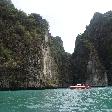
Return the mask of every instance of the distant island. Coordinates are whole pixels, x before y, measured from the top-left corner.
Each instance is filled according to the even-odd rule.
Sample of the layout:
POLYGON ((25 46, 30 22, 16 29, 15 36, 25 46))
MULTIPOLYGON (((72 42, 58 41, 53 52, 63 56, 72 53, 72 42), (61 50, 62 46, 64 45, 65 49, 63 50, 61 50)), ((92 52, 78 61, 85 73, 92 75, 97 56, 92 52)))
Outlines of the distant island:
POLYGON ((111 86, 112 84, 112 26, 112 11, 107 12, 103 14, 96 12, 90 22, 83 34, 79 34, 76 39, 75 46, 73 54, 65 52, 63 45, 63 42, 59 36, 53 37, 49 32, 49 23, 38 14, 32 13, 28 15, 24 12, 15 8, 11 1, 12 0, 1 0, 0 3, 0 90, 7 89, 33 89, 50 88, 67 87, 70 85, 80 83, 87 83, 93 86, 111 86))

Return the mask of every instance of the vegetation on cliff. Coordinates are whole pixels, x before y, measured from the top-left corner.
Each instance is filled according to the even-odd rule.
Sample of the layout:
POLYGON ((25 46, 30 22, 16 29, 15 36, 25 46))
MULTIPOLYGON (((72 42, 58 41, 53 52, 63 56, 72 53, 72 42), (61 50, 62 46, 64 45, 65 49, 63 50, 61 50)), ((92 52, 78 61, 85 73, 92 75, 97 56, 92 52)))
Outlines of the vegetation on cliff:
POLYGON ((1 64, 0 66, 6 66, 6 67, 18 66, 23 64, 25 60, 24 59, 26 58, 26 54, 29 52, 30 54, 31 49, 28 47, 31 47, 31 45, 35 48, 35 52, 38 46, 39 48, 39 45, 34 46, 38 40, 38 44, 39 44, 42 42, 43 36, 45 32, 46 29, 48 29, 48 25, 47 21, 40 16, 41 15, 35 14, 31 14, 27 16, 23 11, 19 10, 16 9, 9 1, 5 0, 1 0, 0 3, 0 15, 1 13, 0 20, 0 27, 1 25, 0 32, 0 49, 1 53, 0 56, 1 56, 0 60, 1 64), (40 43, 39 42, 40 40, 40 43))
POLYGON ((33 13, 28 15, 22 11, 15 8, 11 1, 9 0, 1 0, 0 3, 0 55, 0 75, 1 73, 0 80, 0 87, 3 88, 17 88, 21 87, 25 88, 30 87, 41 87, 49 85, 49 87, 51 83, 55 85, 58 81, 58 85, 62 85, 66 83, 69 83, 69 69, 71 69, 71 65, 70 63, 71 59, 71 55, 65 52, 63 47, 63 43, 60 37, 52 37, 49 33, 49 23, 38 14, 33 13), (56 78, 55 78, 49 74, 46 77, 43 70, 45 66, 43 60, 46 61, 45 57, 49 58, 49 55, 52 60, 48 59, 47 60, 53 61, 51 65, 50 66, 50 61, 48 65, 46 63, 47 68, 51 67, 52 68, 56 78), (50 51, 49 53, 48 49, 49 47, 50 51), (46 54, 46 57, 43 55, 46 54))
MULTIPOLYGON (((45 33, 49 26, 48 25, 47 21, 37 14, 32 14, 28 15, 22 11, 15 8, 11 1, 7 0, 1 0, 0 3, 0 27, 1 25, 0 32, 0 62, 1 80, 4 80, 1 82, 1 86, 6 87, 16 87, 23 86, 27 87, 29 85, 30 81, 33 83, 35 83, 33 81, 37 80, 38 83, 42 83, 41 79, 37 78, 36 77, 40 75, 42 71, 42 60, 40 60, 42 56, 41 50, 41 46, 43 42, 45 33)), ((32 85, 39 86, 39 84, 38 84, 34 84, 32 85)))
MULTIPOLYGON (((110 11, 103 14, 99 13, 95 13, 91 21, 89 26, 87 26, 85 32, 77 37, 76 42, 76 47, 73 54, 74 68, 75 68, 74 73, 74 78, 79 79, 81 83, 82 82, 86 82, 87 81, 89 76, 93 77, 94 79, 97 75, 97 79, 94 80, 98 80, 100 83, 101 84, 107 85, 107 82, 108 82, 109 85, 112 85, 112 66, 111 62, 112 64, 112 11, 110 11), (94 67, 94 70, 92 69, 91 73, 88 74, 88 63, 90 67, 90 62, 93 69, 94 67), (105 73, 107 76, 107 81, 106 80, 105 73), (106 82, 102 84, 101 81, 104 82, 102 81, 106 82), (92 74, 93 74, 95 75, 91 75, 92 74), (92 53, 92 57, 91 55, 92 53)), ((98 85, 98 82, 97 84, 94 85, 98 85)))
POLYGON ((63 46, 63 42, 59 36, 53 37, 49 32, 49 25, 47 21, 42 17, 38 14, 32 13, 28 15, 22 11, 15 8, 10 0, 1 0, 0 3, 0 76, 0 88, 15 88, 24 87, 22 88, 32 87, 36 88, 41 87, 51 86, 56 87, 54 86, 66 87, 72 83, 89 83, 96 86, 99 85, 99 86, 112 85, 112 27, 112 11, 103 14, 99 13, 95 13, 92 19, 83 34, 78 35, 76 39, 75 49, 73 55, 66 53, 63 46))

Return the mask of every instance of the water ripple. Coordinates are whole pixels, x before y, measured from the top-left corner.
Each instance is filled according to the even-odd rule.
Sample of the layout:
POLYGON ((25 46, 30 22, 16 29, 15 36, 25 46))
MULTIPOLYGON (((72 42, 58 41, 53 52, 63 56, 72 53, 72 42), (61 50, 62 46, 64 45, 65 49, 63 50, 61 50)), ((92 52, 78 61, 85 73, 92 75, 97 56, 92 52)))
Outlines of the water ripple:
POLYGON ((85 90, 79 90, 61 89, 42 90, 38 90, 20 91, 1 91, 0 94, 0 112, 112 112, 112 88, 110 87, 108 88, 93 88, 85 90))

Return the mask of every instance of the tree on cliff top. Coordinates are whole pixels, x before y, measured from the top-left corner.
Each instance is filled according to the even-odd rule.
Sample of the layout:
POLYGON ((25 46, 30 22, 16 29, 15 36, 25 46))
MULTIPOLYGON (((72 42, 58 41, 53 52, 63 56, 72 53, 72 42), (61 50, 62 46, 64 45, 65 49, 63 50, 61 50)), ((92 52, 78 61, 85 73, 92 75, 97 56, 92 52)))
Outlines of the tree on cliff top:
POLYGON ((17 63, 15 65, 19 63, 24 63, 25 59, 25 56, 28 51, 29 47, 34 47, 32 48, 36 53, 36 49, 38 49, 38 47, 43 40, 44 36, 43 36, 46 30, 48 30, 49 25, 47 24, 49 23, 38 14, 34 14, 34 13, 27 16, 27 14, 20 10, 16 9, 10 0, 0 0, 0 36, 0 67, 1 65, 6 66, 13 66, 13 63, 17 63))

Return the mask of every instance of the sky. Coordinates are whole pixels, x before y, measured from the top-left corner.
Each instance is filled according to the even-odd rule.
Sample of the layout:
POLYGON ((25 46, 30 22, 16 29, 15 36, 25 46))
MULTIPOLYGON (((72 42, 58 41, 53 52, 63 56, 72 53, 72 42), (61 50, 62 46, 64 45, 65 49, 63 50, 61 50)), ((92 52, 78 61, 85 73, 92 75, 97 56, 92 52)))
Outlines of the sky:
POLYGON ((75 40, 78 34, 83 33, 87 24, 88 26, 95 12, 105 13, 106 12, 112 10, 112 0, 12 0, 12 2, 15 6, 16 8, 20 9, 28 14, 32 13, 36 13, 39 14, 45 19, 49 22, 50 28, 50 32, 54 37, 56 36, 60 36, 63 41, 65 51, 71 53, 73 53, 75 46, 75 40))

